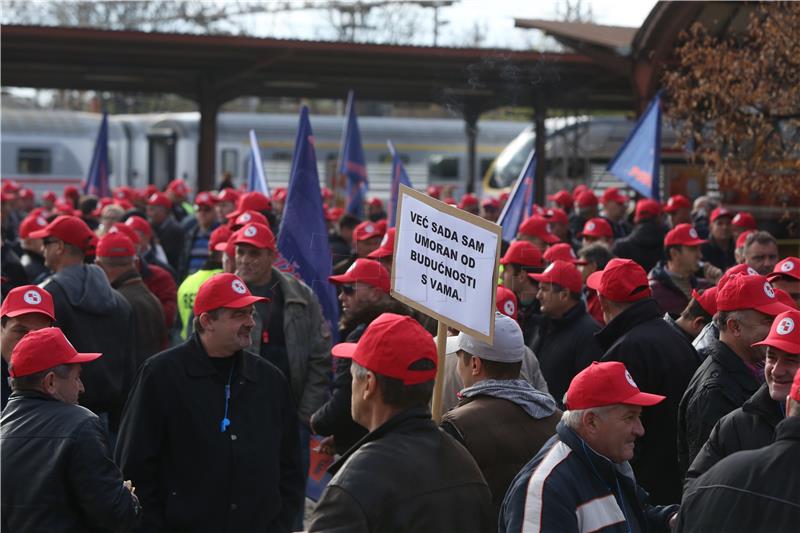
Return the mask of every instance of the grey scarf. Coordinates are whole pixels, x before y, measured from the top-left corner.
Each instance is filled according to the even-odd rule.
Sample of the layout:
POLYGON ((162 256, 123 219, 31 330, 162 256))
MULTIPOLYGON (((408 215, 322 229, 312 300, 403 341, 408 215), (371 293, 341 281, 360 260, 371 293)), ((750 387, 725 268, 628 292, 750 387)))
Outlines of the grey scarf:
POLYGON ((505 380, 488 379, 477 383, 460 391, 459 396, 465 398, 481 395, 485 395, 507 400, 521 407, 534 419, 540 419, 552 415, 556 409, 556 402, 550 395, 539 391, 523 379, 505 380))

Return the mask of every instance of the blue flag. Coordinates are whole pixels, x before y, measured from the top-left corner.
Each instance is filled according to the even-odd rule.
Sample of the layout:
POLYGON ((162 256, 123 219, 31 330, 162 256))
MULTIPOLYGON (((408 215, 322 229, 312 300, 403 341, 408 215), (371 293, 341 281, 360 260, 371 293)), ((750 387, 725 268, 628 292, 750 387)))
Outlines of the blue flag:
POLYGON ((368 189, 368 181, 365 160, 357 121, 353 90, 348 95, 345 129, 343 133, 338 172, 347 178, 347 201, 346 212, 363 219, 363 206, 368 189))
POLYGON ((395 227, 396 219, 396 211, 399 193, 399 185, 402 184, 412 188, 411 182, 406 172, 403 164, 391 140, 387 140, 387 145, 392 157, 392 169, 391 196, 389 204, 388 227, 395 227))
POLYGON ((88 176, 83 188, 83 193, 93 195, 99 197, 111 197, 109 182, 108 141, 108 114, 104 112, 94 148, 88 176))
POLYGON ((535 178, 537 159, 534 151, 532 151, 525 165, 514 186, 497 222, 502 228, 502 240, 509 242, 516 238, 520 224, 532 214, 535 178))
POLYGON ((327 226, 323 211, 313 136, 309 119, 308 107, 302 106, 286 199, 278 236, 278 248, 280 256, 274 265, 280 270, 300 278, 313 290, 320 303, 324 317, 329 323, 334 343, 338 339, 338 304, 336 290, 327 278, 332 274, 332 257, 329 244, 327 226))
POLYGON ((263 167, 263 163, 260 151, 254 130, 249 130, 250 146, 250 153, 248 159, 248 175, 247 188, 248 192, 259 192, 270 197, 270 193, 263 167))
POLYGON ((609 164, 607 170, 626 183, 642 195, 656 200, 660 200, 659 187, 659 177, 661 134, 661 108, 660 103, 661 91, 655 96, 627 139, 614 158, 609 164))

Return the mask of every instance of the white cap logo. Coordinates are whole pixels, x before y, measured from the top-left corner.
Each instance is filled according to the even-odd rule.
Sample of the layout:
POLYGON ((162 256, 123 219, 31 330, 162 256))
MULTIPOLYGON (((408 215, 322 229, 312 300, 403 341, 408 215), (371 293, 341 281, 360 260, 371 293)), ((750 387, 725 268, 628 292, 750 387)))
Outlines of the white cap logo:
POLYGON ((589 231, 594 231, 596 227, 596 224, 593 222, 591 221, 586 224, 586 230, 589 231))
POLYGON ((36 224, 43 227, 47 225, 47 221, 41 216, 36 218, 36 224))
POLYGON ((629 370, 625 370, 625 377, 628 382, 631 386, 637 388, 638 390, 638 385, 637 385, 628 371, 629 370))
POLYGON ((781 265, 781 271, 784 272, 789 272, 793 270, 795 266, 793 262, 789 260, 788 260, 781 265))
POLYGON ((695 228, 691 228, 689 231, 689 236, 694 239, 696 239, 699 237, 695 228))
POLYGON ((775 298, 775 294, 774 290, 772 286, 769 282, 765 282, 763 288, 765 293, 770 299, 774 299, 775 298))
POLYGON ((24 302, 30 305, 38 305, 42 302, 42 298, 41 294, 34 290, 30 290, 24 293, 23 298, 24 302))
POLYGON ((246 294, 247 290, 244 284, 241 280, 237 279, 236 279, 231 282, 231 287, 236 293, 241 294, 246 294))
POLYGON ((374 226, 370 224, 365 227, 365 232, 369 234, 374 232, 374 226))
POLYGON ((243 234, 244 236, 249 238, 254 237, 257 233, 257 228, 254 226, 250 226, 244 230, 243 234))
POLYGON ((387 232, 382 239, 380 246, 385 246, 388 242, 389 238, 389 234, 387 232))
POLYGON ((511 300, 507 300, 503 305, 504 312, 509 316, 513 316, 515 313, 516 309, 513 301, 511 300))
POLYGON ((356 262, 353 262, 350 267, 346 270, 346 273, 350 273, 352 271, 356 268, 356 262))
POLYGON ((786 317, 780 321, 776 328, 776 332, 780 335, 787 335, 794 330, 794 322, 792 318, 786 317))
POLYGON ((555 263, 551 263, 544 271, 543 273, 547 273, 553 270, 555 263))
POLYGON ((109 234, 114 233, 118 233, 121 231, 116 227, 112 226, 108 231, 109 234))
POLYGON ((245 223, 250 221, 251 219, 252 218, 250 213, 244 213, 238 218, 238 222, 245 223))
POLYGON ((747 275, 758 275, 758 274, 752 267, 748 266, 747 269, 747 275))

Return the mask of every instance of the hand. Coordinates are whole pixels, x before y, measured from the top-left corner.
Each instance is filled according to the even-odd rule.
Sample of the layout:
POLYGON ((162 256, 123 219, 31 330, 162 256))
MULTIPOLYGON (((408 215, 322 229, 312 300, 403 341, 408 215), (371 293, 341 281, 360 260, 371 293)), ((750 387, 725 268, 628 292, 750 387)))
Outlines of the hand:
POLYGON ((128 489, 130 493, 135 495, 135 488, 132 484, 132 480, 127 480, 123 481, 123 486, 127 489, 128 489))
POLYGON ((319 444, 318 451, 323 454, 331 455, 331 456, 335 455, 334 442, 334 436, 329 436, 322 439, 319 444))

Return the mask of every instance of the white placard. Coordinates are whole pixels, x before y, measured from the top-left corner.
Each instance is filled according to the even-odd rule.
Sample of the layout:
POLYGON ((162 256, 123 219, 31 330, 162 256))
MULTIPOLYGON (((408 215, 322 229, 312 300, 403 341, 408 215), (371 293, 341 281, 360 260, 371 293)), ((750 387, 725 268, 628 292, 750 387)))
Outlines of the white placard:
POLYGON ((399 192, 398 211, 392 274, 392 296, 418 310, 452 326, 489 342, 493 342, 495 302, 501 234, 500 226, 433 199, 408 187, 401 186, 399 192))

